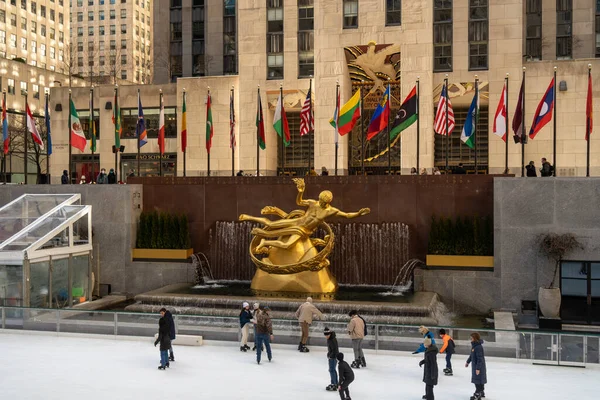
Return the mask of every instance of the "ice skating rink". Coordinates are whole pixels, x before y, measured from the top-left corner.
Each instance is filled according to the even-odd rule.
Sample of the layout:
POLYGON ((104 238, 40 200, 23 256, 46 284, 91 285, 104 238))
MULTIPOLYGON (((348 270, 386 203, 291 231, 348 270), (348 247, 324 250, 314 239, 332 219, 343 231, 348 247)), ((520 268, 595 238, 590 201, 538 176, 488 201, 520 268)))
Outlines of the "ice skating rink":
MULTIPOLYGON (((255 353, 241 353, 236 343, 210 344, 199 347, 175 347, 175 362, 165 371, 158 371, 159 351, 152 344, 152 339, 138 341, 1 333, 0 338, 0 399, 13 400, 116 399, 148 400, 181 399, 332 400, 339 399, 337 392, 324 391, 329 379, 324 349, 315 348, 308 354, 299 353, 289 346, 274 346, 274 358, 271 364, 265 358, 261 365, 256 364, 255 353)), ((525 362, 518 363, 487 358, 489 384, 485 391, 488 400, 533 400, 598 399, 600 391, 600 369, 535 366, 525 362)), ((417 365, 422 356, 401 353, 380 355, 366 353, 368 368, 355 371, 356 379, 350 388, 353 400, 387 400, 420 399, 424 392, 421 368, 417 365)), ((454 377, 446 377, 441 374, 435 394, 437 400, 468 400, 474 388, 470 381, 470 369, 464 368, 465 356, 454 356, 454 377)), ((347 358, 351 359, 351 349, 342 348, 347 358)), ((440 370, 445 367, 440 355, 437 362, 440 370)))

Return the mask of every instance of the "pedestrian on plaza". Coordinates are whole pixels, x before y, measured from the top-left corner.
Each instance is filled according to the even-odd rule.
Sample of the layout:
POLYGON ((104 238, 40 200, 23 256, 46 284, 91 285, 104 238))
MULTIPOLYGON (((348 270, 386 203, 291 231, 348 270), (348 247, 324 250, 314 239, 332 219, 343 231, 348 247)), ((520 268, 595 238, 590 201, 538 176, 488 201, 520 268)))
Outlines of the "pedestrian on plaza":
POLYGON ((117 183, 117 179, 116 175, 115 170, 111 168, 107 177, 108 184, 115 184, 117 183))
POLYGON ((243 170, 239 170, 236 175, 236 176, 241 177, 245 176, 244 175, 244 171, 243 170))
MULTIPOLYGON (((424 338, 428 338, 432 340, 432 344, 436 344, 434 336, 425 326, 420 326, 418 330, 422 334, 424 338)), ((411 354, 419 354, 417 353, 425 352, 426 348, 422 342, 418 349, 414 352, 411 354)))
POLYGON ((443 342, 442 348, 440 350, 440 354, 446 353, 446 367, 443 371, 446 376, 452 376, 453 374, 451 360, 452 355, 455 353, 455 344, 451 336, 446 333, 445 329, 440 329, 439 332, 440 338, 442 338, 443 342))
POLYGON ((314 315, 319 319, 323 319, 323 315, 317 307, 312 304, 312 297, 307 297, 306 302, 301 305, 296 312, 295 316, 298 320, 300 324, 302 333, 301 340, 298 346, 298 351, 303 352, 309 352, 309 350, 306 346, 308 340, 309 334, 309 328, 312 323, 314 315))
POLYGON ((324 165, 321 169, 321 176, 329 176, 329 172, 325 166, 324 165))
POLYGON ((438 167, 434 167, 433 170, 433 175, 441 175, 441 172, 438 167))
POLYGON ((412 167, 410 173, 410 175, 418 175, 418 172, 416 168, 414 167, 412 167))
POLYGON ((543 177, 550 177, 554 175, 554 167, 548 162, 546 158, 541 158, 542 167, 540 170, 542 178, 543 177))
POLYGON ((85 173, 84 175, 83 173, 82 176, 81 175, 79 184, 87 184, 86 177, 85 173))
POLYGON ((98 184, 108 184, 108 178, 106 172, 106 171, 103 167, 97 177, 96 182, 98 184))
POLYGON ((130 169, 128 174, 127 176, 128 178, 133 177, 135 177, 135 173, 133 169, 130 169))
POLYGON ((354 360, 351 365, 352 368, 360 369, 361 366, 366 368, 366 362, 362 348, 362 343, 366 334, 366 326, 365 322, 363 318, 359 316, 356 310, 353 310, 349 312, 350 321, 347 327, 347 330, 352 341, 352 345, 354 354, 354 360))
POLYGON ((168 352, 171 347, 171 343, 169 329, 169 324, 166 319, 164 315, 167 309, 163 308, 160 311, 161 317, 159 321, 159 326, 158 337, 154 343, 155 348, 160 342, 160 347, 161 365, 157 368, 160 370, 164 370, 170 366, 168 358, 168 352))
POLYGON ((63 173, 61 177, 61 184, 69 184, 69 179, 68 172, 67 170, 63 170, 63 173))
POLYGON ((349 385, 353 382, 355 377, 351 367, 344 360, 344 354, 340 352, 337 354, 338 366, 338 377, 339 375, 338 389, 340 396, 341 400, 351 400, 349 392, 349 385))
POLYGON ((337 341, 335 332, 326 327, 324 330, 324 334, 327 339, 327 355, 329 368, 330 378, 330 384, 326 388, 327 391, 334 391, 338 389, 338 378, 336 369, 337 359, 337 355, 339 352, 338 342, 337 341))
POLYGON ((421 171, 420 175, 428 175, 428 172, 426 168, 422 168, 421 171))
POLYGON ((433 345, 431 339, 425 337, 423 344, 426 349, 424 359, 419 362, 420 368, 424 365, 423 376, 423 381, 426 386, 426 393, 423 399, 430 400, 434 400, 434 395, 433 391, 434 387, 438 382, 438 372, 437 357, 438 349, 434 343, 433 345))
POLYGON ((318 175, 315 170, 314 167, 311 167, 307 175, 312 176, 318 176, 318 175))
POLYGON ((169 349, 169 361, 175 361, 174 358, 174 354, 172 346, 172 341, 175 340, 176 336, 176 332, 174 320, 172 315, 170 311, 169 311, 164 308, 163 307, 160 311, 161 316, 163 316, 167 322, 169 327, 169 335, 171 343, 171 345, 169 349))
POLYGON ((466 169, 464 168, 463 163, 459 163, 457 168, 453 171, 453 174, 466 174, 466 169))
POLYGON ((270 341, 274 339, 272 327, 272 322, 269 313, 270 310, 269 307, 264 307, 263 310, 258 312, 258 315, 256 327, 256 334, 257 338, 256 345, 257 360, 257 364, 260 364, 262 351, 261 350, 264 343, 269 361, 270 363, 272 359, 272 354, 271 350, 270 341))
POLYGON ((526 168, 526 176, 529 177, 537 177, 537 173, 534 161, 530 161, 528 165, 524 168, 526 168))
POLYGON ((242 336, 240 346, 240 351, 245 352, 251 348, 247 345, 248 341, 249 329, 252 324, 253 315, 249 308, 249 303, 243 301, 243 307, 240 313, 239 320, 240 318, 241 336, 242 336))
POLYGON ((475 393, 469 400, 479 400, 485 397, 484 389, 487 382, 487 371, 485 359, 484 350, 482 346, 483 342, 479 333, 475 332, 470 335, 472 348, 471 353, 465 365, 466 369, 471 363, 472 369, 472 377, 471 381, 475 386, 475 393))

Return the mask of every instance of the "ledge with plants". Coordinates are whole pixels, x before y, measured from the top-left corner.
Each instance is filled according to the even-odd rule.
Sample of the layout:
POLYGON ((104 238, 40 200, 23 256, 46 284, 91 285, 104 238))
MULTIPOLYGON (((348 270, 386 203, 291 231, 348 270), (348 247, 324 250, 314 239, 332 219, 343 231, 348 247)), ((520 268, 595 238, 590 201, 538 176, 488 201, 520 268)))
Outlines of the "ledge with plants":
POLYGON ((491 217, 458 217, 454 219, 442 217, 436 218, 435 215, 432 219, 426 259, 426 266, 431 267, 457 269, 463 269, 492 270, 494 265, 493 250, 493 225, 491 217))
POLYGON ((179 262, 185 261, 193 254, 193 250, 190 245, 189 228, 187 216, 183 214, 175 214, 152 211, 153 212, 142 212, 139 218, 136 241, 136 248, 132 250, 132 257, 133 261, 146 261, 179 262))

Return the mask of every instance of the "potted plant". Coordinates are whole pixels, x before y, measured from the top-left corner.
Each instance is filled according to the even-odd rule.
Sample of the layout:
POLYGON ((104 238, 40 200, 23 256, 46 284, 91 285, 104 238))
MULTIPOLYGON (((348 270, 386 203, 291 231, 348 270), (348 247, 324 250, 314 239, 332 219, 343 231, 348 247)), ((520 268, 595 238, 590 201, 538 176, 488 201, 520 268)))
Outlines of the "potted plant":
POLYGON ((555 282, 558 275, 558 271, 562 260, 575 249, 583 249, 582 245, 573 234, 568 233, 564 234, 549 233, 540 236, 540 252, 555 263, 551 282, 548 287, 539 287, 538 300, 539 307, 545 318, 559 318, 561 302, 561 295, 560 288, 555 287, 555 282))

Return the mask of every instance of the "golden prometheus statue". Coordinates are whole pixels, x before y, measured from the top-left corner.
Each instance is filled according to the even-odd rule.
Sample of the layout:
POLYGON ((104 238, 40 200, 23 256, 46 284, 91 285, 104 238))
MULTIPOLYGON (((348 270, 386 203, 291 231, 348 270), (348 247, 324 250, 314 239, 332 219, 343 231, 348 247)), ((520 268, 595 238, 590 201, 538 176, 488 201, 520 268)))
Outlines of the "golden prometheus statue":
POLYGON ((346 213, 332 206, 333 194, 327 190, 320 193, 318 200, 304 199, 305 183, 303 178, 294 178, 298 191, 296 202, 298 206, 308 207, 304 210, 295 210, 287 213, 277 207, 267 206, 261 210, 261 215, 277 215, 280 220, 273 220, 263 217, 255 217, 243 214, 239 217, 239 221, 252 221, 262 224, 263 228, 254 228, 252 232, 253 236, 250 246, 250 257, 258 269, 252 281, 251 288, 259 292, 298 292, 316 294, 334 293, 337 289, 337 283, 330 271, 328 257, 334 247, 334 235, 329 225, 324 221, 328 218, 338 216, 348 218, 355 218, 369 213, 371 209, 365 208, 353 213, 346 213), (320 226, 325 232, 324 239, 311 237, 320 226))

